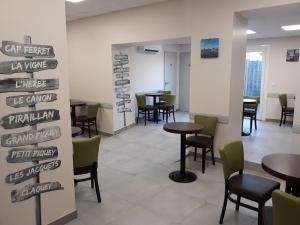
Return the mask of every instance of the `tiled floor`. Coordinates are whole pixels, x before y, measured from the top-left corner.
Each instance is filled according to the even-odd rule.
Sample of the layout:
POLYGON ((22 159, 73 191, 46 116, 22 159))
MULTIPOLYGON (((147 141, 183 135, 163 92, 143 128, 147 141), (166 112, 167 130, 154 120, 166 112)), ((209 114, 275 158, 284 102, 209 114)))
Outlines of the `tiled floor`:
MULTIPOLYGON (((197 174, 198 178, 195 182, 187 184, 176 183, 167 178, 170 172, 179 168, 179 135, 169 133, 162 131, 162 125, 150 123, 146 127, 141 124, 133 127, 113 137, 103 137, 101 142, 99 160, 99 175, 102 203, 97 204, 95 192, 89 186, 89 182, 80 183, 76 188, 76 202, 78 213, 78 218, 67 225, 217 225, 220 215, 224 191, 224 183, 221 165, 212 166, 208 161, 205 176, 201 172, 201 161, 194 162, 191 157, 187 157, 187 168, 197 174)), ((234 212, 234 204, 228 203, 224 224, 231 225, 252 225, 257 224, 257 216, 255 212, 241 208, 239 213, 234 212)), ((188 119, 187 115, 178 113, 177 120, 183 121, 188 119)))

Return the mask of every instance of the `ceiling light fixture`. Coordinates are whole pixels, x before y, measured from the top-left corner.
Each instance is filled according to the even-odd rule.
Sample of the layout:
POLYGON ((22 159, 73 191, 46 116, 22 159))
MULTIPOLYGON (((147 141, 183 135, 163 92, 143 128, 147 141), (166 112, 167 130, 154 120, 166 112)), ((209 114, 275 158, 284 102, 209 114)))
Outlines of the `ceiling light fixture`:
POLYGON ((255 34, 256 32, 252 30, 247 30, 247 34, 255 34))
POLYGON ((288 25, 286 26, 282 26, 281 28, 286 31, 291 31, 300 30, 300 25, 288 25))
POLYGON ((86 0, 66 0, 67 2, 78 3, 86 0))

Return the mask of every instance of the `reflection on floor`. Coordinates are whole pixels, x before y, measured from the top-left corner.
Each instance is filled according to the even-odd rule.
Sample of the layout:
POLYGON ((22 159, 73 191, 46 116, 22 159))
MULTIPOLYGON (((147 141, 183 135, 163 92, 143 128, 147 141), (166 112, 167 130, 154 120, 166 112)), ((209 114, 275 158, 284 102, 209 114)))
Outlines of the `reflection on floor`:
MULTIPOLYGON (((90 182, 79 183, 76 189, 76 203, 79 217, 68 225, 194 225, 214 225, 218 224, 223 199, 224 183, 221 164, 217 163, 214 167, 207 161, 206 174, 201 174, 201 161, 193 161, 192 157, 187 157, 187 168, 197 174, 198 178, 195 182, 187 184, 175 183, 168 178, 169 172, 179 169, 179 150, 180 136, 162 131, 162 123, 158 124, 150 123, 145 127, 142 123, 112 137, 103 137, 101 142, 99 160, 99 177, 102 200, 101 204, 97 203, 95 191, 90 188, 90 182)), ((235 212, 233 203, 228 203, 224 224, 231 225, 257 225, 257 213, 241 208, 239 214, 235 212)), ((183 113, 177 113, 176 121, 183 121, 189 118, 183 113)))
MULTIPOLYGON (((289 153, 291 148, 292 138, 292 128, 290 124, 279 126, 279 123, 270 122, 258 121, 258 128, 256 132, 254 128, 251 136, 243 137, 243 141, 245 149, 245 159, 248 161, 255 162, 260 164, 263 156, 274 153, 289 153)), ((244 120, 244 130, 249 132, 249 120, 244 120)))

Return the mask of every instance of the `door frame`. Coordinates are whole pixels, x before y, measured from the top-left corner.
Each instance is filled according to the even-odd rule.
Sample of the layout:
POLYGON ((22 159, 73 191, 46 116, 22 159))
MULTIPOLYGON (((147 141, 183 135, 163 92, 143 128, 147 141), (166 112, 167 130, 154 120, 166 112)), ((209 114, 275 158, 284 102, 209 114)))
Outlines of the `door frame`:
POLYGON ((247 49, 246 53, 251 52, 261 52, 263 53, 262 62, 262 66, 261 83, 261 87, 260 106, 261 112, 259 116, 262 121, 266 121, 267 107, 268 85, 268 81, 269 59, 269 54, 270 46, 268 45, 263 45, 261 46, 251 46, 247 47, 247 49))

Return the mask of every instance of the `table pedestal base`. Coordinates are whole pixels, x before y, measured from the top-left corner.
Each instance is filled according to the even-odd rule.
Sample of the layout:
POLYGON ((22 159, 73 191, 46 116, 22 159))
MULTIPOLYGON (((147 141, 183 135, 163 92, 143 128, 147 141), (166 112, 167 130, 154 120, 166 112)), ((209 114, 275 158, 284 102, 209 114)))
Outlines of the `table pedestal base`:
POLYGON ((174 171, 169 174, 169 178, 174 181, 176 182, 183 183, 189 183, 195 181, 197 178, 196 174, 193 173, 188 171, 185 171, 185 173, 181 173, 180 171, 174 171))

